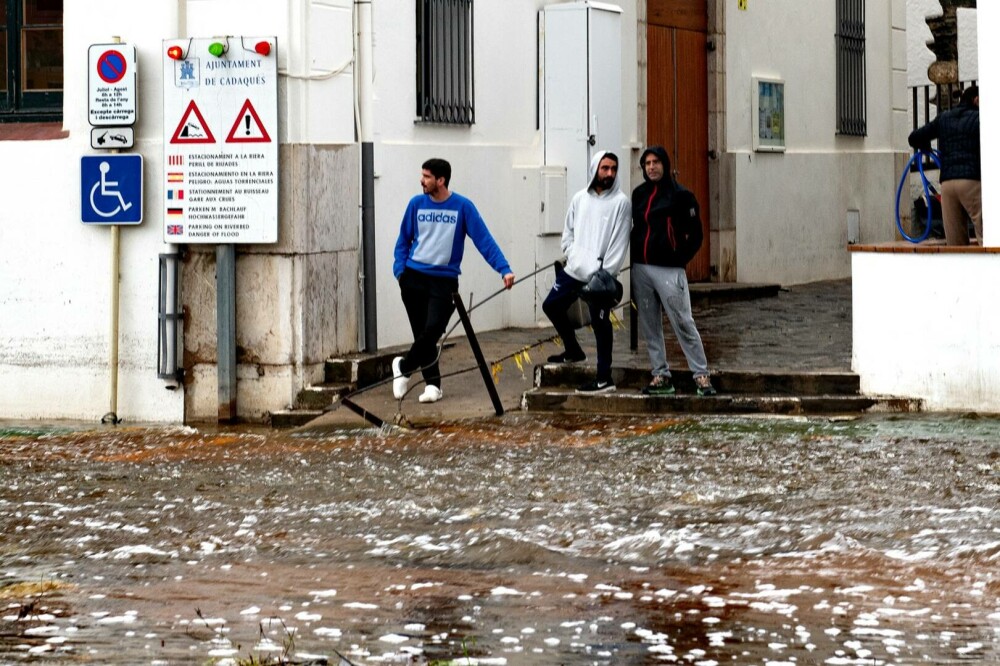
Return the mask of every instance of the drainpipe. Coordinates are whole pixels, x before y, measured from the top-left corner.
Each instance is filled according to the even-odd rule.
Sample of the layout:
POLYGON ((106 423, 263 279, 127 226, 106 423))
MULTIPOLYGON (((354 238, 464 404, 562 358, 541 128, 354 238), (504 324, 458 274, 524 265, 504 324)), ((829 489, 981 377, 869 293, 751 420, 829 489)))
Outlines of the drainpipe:
POLYGON ((372 48, 372 0, 356 0, 358 38, 356 59, 359 136, 361 147, 362 273, 364 340, 364 351, 371 353, 377 351, 377 302, 375 236, 374 168, 373 143, 373 100, 372 81, 373 77, 372 48))

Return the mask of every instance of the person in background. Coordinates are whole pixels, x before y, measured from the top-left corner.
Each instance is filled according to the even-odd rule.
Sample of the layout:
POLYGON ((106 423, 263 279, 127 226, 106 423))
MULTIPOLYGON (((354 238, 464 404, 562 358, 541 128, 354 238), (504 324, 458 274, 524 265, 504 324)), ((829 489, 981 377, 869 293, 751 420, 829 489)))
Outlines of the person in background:
POLYGON ((942 215, 946 241, 948 245, 966 245, 970 243, 966 214, 971 218, 980 245, 983 239, 981 172, 981 154, 978 86, 971 86, 963 91, 958 107, 939 114, 930 122, 910 133, 908 140, 910 147, 929 152, 932 140, 937 139, 941 162, 940 172, 942 215))
POLYGON ((501 275, 504 287, 509 290, 516 280, 510 266, 475 206, 470 200, 449 190, 451 165, 443 159, 433 158, 423 163, 421 177, 422 194, 416 195, 410 200, 403 217, 394 253, 393 273, 398 282, 414 340, 405 356, 395 357, 392 363, 394 397, 401 400, 407 392, 411 373, 421 370, 427 386, 417 400, 422 403, 433 403, 443 398, 437 346, 455 309, 453 295, 458 289, 458 280, 467 235, 490 266, 501 275))
POLYGON ((709 370, 702 340, 693 319, 687 278, 685 268, 701 246, 703 238, 698 202, 693 194, 675 181, 670 172, 670 161, 665 149, 659 146, 651 146, 639 158, 645 181, 634 189, 632 196, 632 211, 631 266, 634 290, 633 298, 637 306, 639 327, 645 341, 652 368, 652 381, 642 392, 648 395, 669 395, 675 393, 667 360, 664 340, 662 310, 666 313, 693 375, 698 395, 709 396, 717 394, 709 378, 709 370))
MULTIPOLYGON (((565 268, 557 271, 555 284, 543 303, 543 309, 563 341, 564 352, 548 357, 548 363, 566 363, 584 361, 586 356, 578 341, 567 311, 580 295, 583 288, 601 267, 616 276, 625 261, 629 237, 629 203, 627 195, 622 192, 618 175, 619 159, 612 153, 600 150, 591 160, 589 171, 590 185, 573 196, 568 209, 561 241, 562 251, 566 258, 565 268)), ((613 337, 613 328, 610 317, 614 303, 588 303, 597 347, 597 377, 577 390, 582 393, 598 393, 616 390, 611 375, 613 337)))

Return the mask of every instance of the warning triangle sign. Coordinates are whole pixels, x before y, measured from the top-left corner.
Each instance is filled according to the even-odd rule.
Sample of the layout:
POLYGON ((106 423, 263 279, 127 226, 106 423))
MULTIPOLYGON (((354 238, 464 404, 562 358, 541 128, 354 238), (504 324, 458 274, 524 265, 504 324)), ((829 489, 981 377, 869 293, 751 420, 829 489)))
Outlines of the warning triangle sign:
POLYGON ((215 143, 215 138, 203 117, 194 100, 192 100, 189 104, 178 125, 170 141, 171 144, 196 144, 215 143))
POLYGON ((226 140, 227 143, 270 143, 271 139, 250 100, 248 98, 239 112, 226 140))

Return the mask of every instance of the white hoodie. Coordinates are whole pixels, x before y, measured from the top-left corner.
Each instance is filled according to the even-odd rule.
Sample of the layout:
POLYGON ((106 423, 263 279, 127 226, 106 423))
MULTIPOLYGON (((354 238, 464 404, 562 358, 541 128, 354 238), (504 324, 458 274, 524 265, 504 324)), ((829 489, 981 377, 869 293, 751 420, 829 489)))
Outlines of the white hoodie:
MULTIPOLYGON (((586 283, 602 265, 613 275, 618 275, 626 256, 631 226, 631 203, 628 196, 621 190, 620 180, 617 174, 613 186, 599 195, 589 187, 576 193, 570 201, 561 241, 561 248, 567 259, 565 271, 575 279, 586 283)), ((589 183, 593 183, 600 161, 608 151, 599 151, 592 159, 589 170, 589 183)))

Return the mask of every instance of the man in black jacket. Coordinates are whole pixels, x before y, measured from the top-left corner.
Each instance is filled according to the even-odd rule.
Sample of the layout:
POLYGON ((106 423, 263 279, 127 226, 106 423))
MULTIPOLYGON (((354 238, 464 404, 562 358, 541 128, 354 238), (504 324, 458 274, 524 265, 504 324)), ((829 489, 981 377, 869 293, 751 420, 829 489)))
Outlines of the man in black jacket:
POLYGON ((671 174, 669 157, 661 146, 653 146, 643 151, 640 160, 645 182, 633 190, 632 205, 631 267, 640 329, 645 340, 652 367, 653 380, 642 392, 648 395, 668 395, 674 393, 664 343, 661 304, 666 313, 694 377, 698 395, 715 395, 716 391, 711 383, 703 343, 693 320, 685 266, 695 255, 704 240, 697 201, 692 193, 675 182, 671 174))
POLYGON ((965 219, 966 213, 972 220, 977 238, 982 242, 981 156, 978 87, 972 86, 963 91, 959 106, 939 114, 930 122, 912 132, 907 139, 911 147, 929 151, 931 141, 937 138, 941 161, 940 177, 941 185, 942 216, 947 245, 969 245, 969 234, 965 219))

